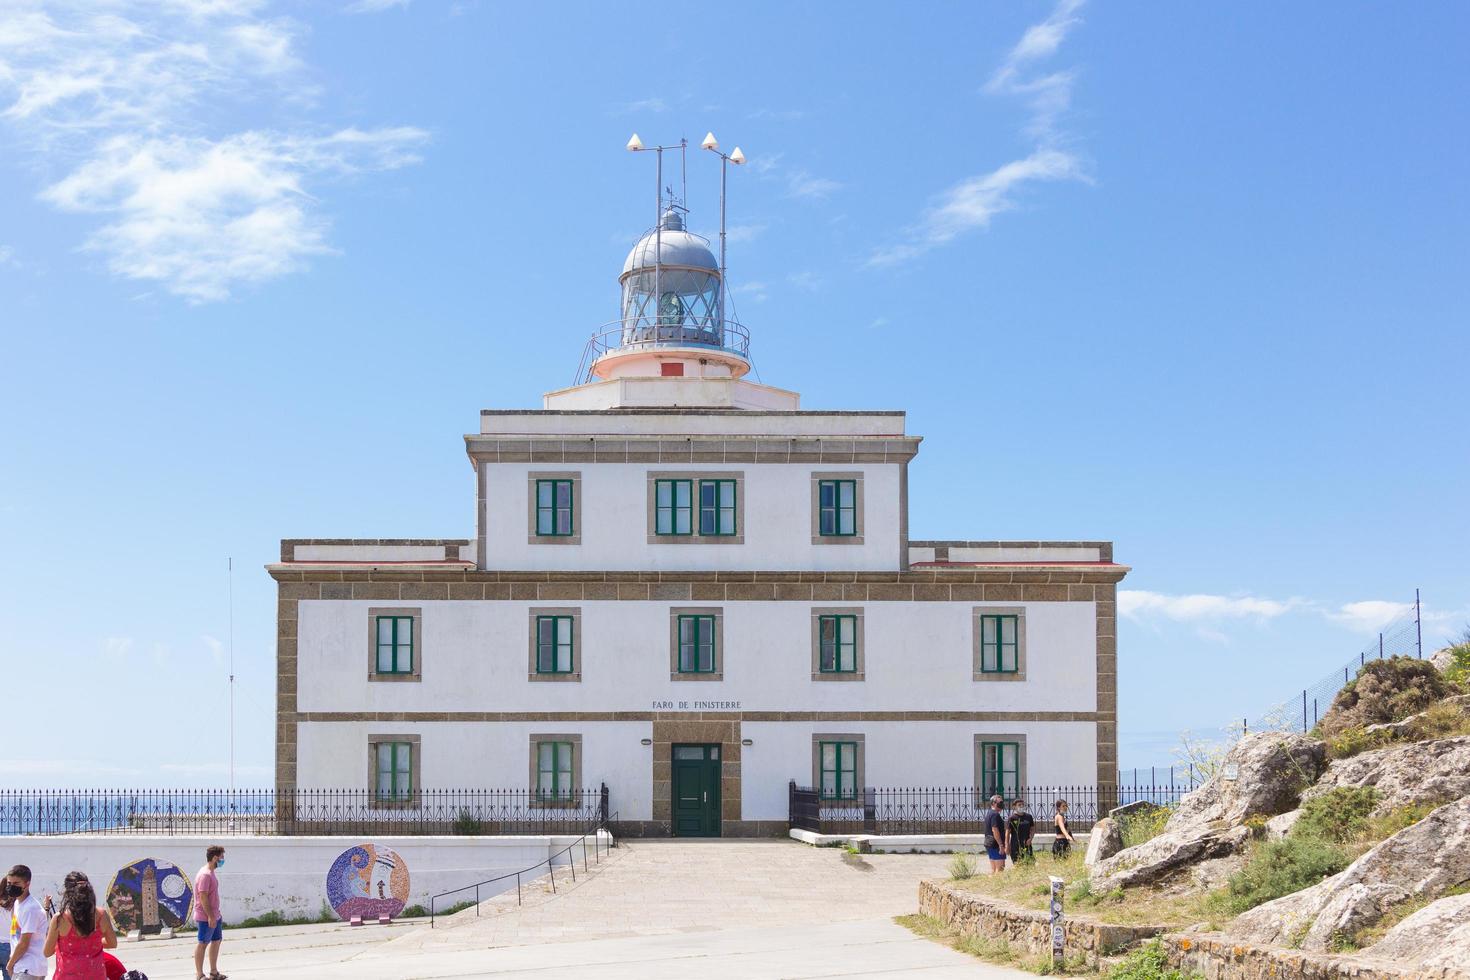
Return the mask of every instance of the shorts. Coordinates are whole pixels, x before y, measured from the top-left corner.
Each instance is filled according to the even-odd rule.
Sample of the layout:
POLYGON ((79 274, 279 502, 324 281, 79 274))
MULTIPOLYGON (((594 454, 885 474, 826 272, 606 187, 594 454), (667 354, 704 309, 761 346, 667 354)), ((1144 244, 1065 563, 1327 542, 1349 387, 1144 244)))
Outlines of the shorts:
POLYGON ((987 845, 987 853, 988 859, 992 861, 1001 861, 1005 860, 1005 854, 998 846, 992 845, 987 845))
POLYGON ((204 944, 222 941, 222 935, 223 923, 222 918, 217 920, 212 931, 207 921, 197 921, 197 943, 204 944))

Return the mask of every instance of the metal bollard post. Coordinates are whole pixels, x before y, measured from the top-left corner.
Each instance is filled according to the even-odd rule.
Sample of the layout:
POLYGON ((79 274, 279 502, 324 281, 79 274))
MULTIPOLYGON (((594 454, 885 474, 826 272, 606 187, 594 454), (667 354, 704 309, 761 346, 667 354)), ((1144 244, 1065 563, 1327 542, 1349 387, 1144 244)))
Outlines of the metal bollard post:
POLYGON ((1063 907, 1064 881, 1061 877, 1050 876, 1051 895, 1049 909, 1049 917, 1051 932, 1051 941, 1052 961, 1054 968, 1060 970, 1064 963, 1064 940, 1063 907))

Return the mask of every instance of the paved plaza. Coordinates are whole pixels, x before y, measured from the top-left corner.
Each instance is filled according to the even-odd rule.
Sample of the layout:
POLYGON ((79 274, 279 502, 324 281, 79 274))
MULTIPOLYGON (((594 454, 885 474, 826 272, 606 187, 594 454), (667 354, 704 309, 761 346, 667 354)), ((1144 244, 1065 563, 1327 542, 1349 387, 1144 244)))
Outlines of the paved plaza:
MULTIPOLYGON (((498 897, 437 924, 398 923, 390 927, 330 925, 239 931, 228 934, 221 966, 233 978, 386 978, 553 977, 595 970, 601 977, 827 977, 1020 978, 1029 974, 984 963, 913 935, 890 920, 916 909, 918 880, 943 876, 947 857, 932 855, 852 855, 783 841, 659 841, 628 841, 573 882, 565 869, 558 872, 556 893, 544 879, 526 887, 525 903, 518 908, 513 895, 498 897)), ((176 940, 123 945, 123 959, 155 980, 191 980, 190 944, 176 940)))

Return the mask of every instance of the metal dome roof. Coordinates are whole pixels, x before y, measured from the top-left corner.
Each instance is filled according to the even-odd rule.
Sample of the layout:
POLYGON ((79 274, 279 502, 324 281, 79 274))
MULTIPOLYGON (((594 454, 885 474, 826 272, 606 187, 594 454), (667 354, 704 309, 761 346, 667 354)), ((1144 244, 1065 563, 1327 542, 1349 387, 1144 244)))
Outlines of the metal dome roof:
POLYGON ((648 232, 630 250, 622 271, 623 276, 639 268, 652 269, 656 263, 656 254, 660 264, 667 266, 682 266, 708 270, 718 273, 718 262, 705 240, 686 231, 680 214, 671 208, 663 215, 661 236, 655 229, 648 232), (661 243, 655 244, 660 237, 661 243))

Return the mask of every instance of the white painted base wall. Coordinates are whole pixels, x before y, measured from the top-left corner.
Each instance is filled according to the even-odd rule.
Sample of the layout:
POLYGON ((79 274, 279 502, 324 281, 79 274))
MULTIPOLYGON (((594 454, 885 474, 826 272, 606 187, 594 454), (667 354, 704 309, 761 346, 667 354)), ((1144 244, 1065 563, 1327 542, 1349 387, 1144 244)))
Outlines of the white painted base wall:
MULTIPOLYGON (((102 902, 115 872, 145 857, 176 864, 191 880, 204 862, 205 848, 214 843, 226 847, 226 865, 218 872, 225 925, 274 910, 288 916, 318 916, 327 902, 326 874, 340 853, 364 842, 393 849, 406 863, 410 878, 409 905, 428 905, 430 895, 532 866, 576 841, 577 836, 453 837, 247 837, 70 835, 55 837, 5 837, 4 864, 26 864, 33 870, 32 894, 61 896, 61 883, 68 872, 79 869, 88 875, 102 902)), ((481 890, 481 899, 515 888, 513 879, 481 890)), ((475 897, 472 891, 440 901, 441 907, 475 897)), ((587 839, 589 860, 594 845, 587 839)), ((580 868, 581 847, 575 851, 580 868)))

